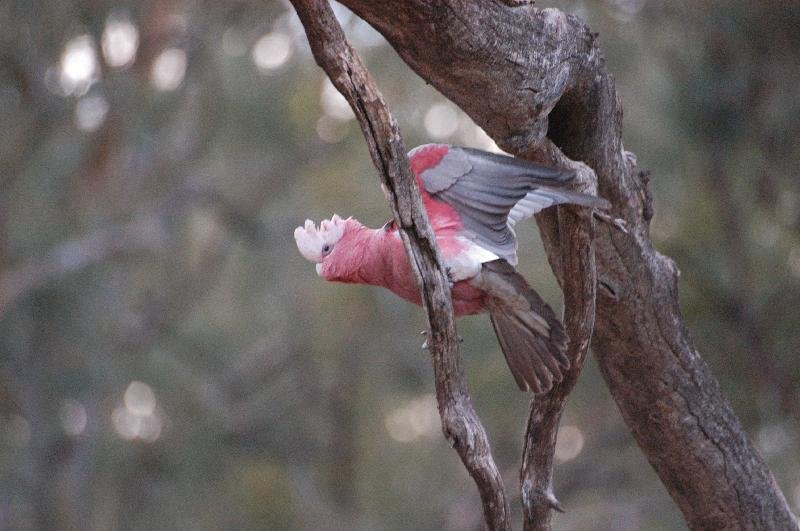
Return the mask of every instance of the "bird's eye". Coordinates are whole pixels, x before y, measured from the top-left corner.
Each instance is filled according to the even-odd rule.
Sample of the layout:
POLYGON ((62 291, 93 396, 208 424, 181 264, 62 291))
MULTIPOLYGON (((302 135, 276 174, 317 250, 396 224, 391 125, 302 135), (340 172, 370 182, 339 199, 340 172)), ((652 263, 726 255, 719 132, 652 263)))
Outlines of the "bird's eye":
POLYGON ((322 253, 324 254, 328 254, 331 250, 332 246, 329 244, 325 244, 322 248, 322 253))

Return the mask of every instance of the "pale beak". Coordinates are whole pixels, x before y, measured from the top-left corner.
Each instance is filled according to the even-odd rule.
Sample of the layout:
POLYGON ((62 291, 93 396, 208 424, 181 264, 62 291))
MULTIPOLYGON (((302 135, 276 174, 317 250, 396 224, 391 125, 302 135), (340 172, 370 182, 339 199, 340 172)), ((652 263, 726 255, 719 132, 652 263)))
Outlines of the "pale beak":
POLYGON ((322 263, 319 263, 315 264, 316 271, 319 276, 322 276, 322 268, 323 264, 322 263))

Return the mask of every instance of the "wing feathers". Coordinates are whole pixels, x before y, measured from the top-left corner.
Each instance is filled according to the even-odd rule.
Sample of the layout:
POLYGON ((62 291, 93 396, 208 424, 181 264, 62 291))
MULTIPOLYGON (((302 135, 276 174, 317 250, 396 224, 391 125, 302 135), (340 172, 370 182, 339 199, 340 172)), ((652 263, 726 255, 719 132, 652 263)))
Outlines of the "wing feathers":
POLYGON ((547 207, 560 204, 572 204, 601 209, 610 209, 610 203, 602 198, 577 192, 541 187, 531 191, 523 198, 509 211, 507 219, 508 225, 513 228, 519 222, 532 216, 547 207))
POLYGON ((552 205, 569 203, 598 208, 608 208, 608 202, 600 198, 563 189, 576 176, 574 171, 551 168, 513 157, 441 144, 430 144, 415 148, 409 154, 413 164, 419 161, 419 177, 428 193, 433 197, 454 207, 461 217, 465 227, 475 241, 491 252, 512 263, 516 263, 516 238, 512 228, 519 222, 552 205))
POLYGON ((501 180, 506 180, 509 175, 523 176, 536 183, 552 185, 559 183, 564 184, 575 178, 575 172, 541 165, 525 160, 505 155, 487 152, 471 148, 461 148, 451 147, 450 150, 458 150, 467 155, 472 163, 474 168, 492 174, 499 174, 501 180))
POLYGON ((490 318, 509 367, 520 388, 539 394, 548 392, 555 383, 562 381, 564 372, 571 366, 566 354, 567 337, 562 325, 552 310, 514 269, 509 263, 502 259, 483 264, 481 273, 471 282, 489 295, 490 318))

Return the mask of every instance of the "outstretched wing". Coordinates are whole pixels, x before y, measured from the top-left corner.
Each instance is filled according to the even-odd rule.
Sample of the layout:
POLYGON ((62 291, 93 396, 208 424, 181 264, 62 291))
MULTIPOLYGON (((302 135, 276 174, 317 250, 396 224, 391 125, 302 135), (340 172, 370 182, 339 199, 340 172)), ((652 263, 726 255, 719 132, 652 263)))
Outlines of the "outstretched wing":
POLYGON ((452 206, 461 217, 465 228, 478 244, 512 264, 517 264, 517 243, 513 228, 515 224, 549 206, 568 203, 607 209, 609 204, 604 199, 563 189, 575 176, 575 172, 547 167, 517 158, 472 149, 441 144, 428 144, 416 148, 409 153, 413 168, 426 190, 431 196, 452 206))

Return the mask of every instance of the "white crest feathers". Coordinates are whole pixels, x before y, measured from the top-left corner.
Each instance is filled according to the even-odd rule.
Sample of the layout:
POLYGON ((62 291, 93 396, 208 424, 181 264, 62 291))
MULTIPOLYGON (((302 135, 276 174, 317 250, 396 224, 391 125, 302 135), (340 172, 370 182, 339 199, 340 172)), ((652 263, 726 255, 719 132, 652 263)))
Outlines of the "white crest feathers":
POLYGON ((323 220, 317 228, 312 220, 306 220, 304 226, 296 227, 294 235, 298 249, 303 256, 308 260, 315 263, 322 263, 323 255, 323 248, 327 245, 331 247, 339 241, 344 234, 346 221, 335 213, 330 220, 323 220))

